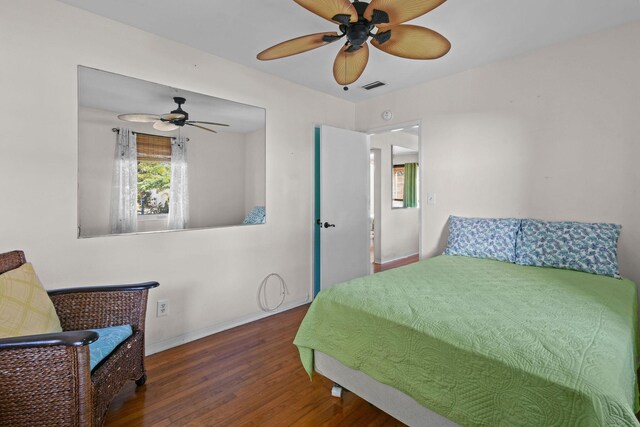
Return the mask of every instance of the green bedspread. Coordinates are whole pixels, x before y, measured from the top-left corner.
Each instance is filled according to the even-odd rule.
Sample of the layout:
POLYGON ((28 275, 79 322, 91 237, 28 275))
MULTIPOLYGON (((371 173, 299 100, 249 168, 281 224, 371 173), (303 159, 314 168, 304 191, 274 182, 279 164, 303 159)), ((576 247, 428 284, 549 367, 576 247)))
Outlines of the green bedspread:
POLYGON ((637 355, 637 289, 631 281, 566 270, 521 266, 497 261, 451 256, 440 256, 405 267, 350 281, 320 293, 311 306, 295 338, 305 370, 311 375, 313 367, 313 349, 326 353, 349 367, 360 371, 411 396, 421 404, 464 426, 639 426, 633 410, 638 408, 635 374, 637 355))

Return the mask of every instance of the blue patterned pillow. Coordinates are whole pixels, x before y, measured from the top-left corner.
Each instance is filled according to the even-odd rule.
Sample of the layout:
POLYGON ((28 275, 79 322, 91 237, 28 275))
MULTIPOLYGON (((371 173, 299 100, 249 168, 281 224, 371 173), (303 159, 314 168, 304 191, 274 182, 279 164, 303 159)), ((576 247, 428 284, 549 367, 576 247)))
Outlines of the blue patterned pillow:
POLYGON ((516 263, 524 265, 563 268, 610 276, 619 277, 617 257, 617 244, 621 228, 621 225, 598 223, 563 222, 551 222, 527 219, 522 221, 522 226, 518 241, 516 263))
POLYGON ((520 226, 520 219, 468 218, 449 216, 449 231, 448 244, 444 255, 460 255, 481 258, 487 258, 511 262, 515 262, 516 256, 516 235, 520 226))
POLYGON ((264 206, 255 206, 247 215, 243 221, 243 224, 264 224, 266 221, 266 211, 264 206))
POLYGON ((132 335, 132 327, 128 325, 123 325, 97 329, 91 329, 99 334, 98 340, 89 344, 90 358, 90 366, 92 372, 100 362, 110 354, 111 354, 116 347, 130 336, 132 335))

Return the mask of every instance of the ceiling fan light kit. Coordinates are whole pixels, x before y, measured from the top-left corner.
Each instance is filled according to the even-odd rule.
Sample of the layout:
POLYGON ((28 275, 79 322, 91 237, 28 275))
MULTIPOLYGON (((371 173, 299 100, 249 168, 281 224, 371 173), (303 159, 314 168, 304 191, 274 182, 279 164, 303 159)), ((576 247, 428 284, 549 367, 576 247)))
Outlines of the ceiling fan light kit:
POLYGON ((313 34, 292 39, 273 46, 259 53, 256 59, 263 60, 270 60, 282 58, 305 52, 345 38, 346 42, 339 52, 334 62, 333 73, 337 83, 344 86, 344 90, 348 90, 348 85, 356 81, 363 73, 368 62, 369 52, 367 41, 371 38, 371 44, 382 51, 399 57, 411 59, 438 59, 450 51, 451 44, 444 36, 432 30, 417 25, 402 25, 407 21, 418 17, 436 8, 447 0, 373 0, 369 3, 361 1, 337 0, 293 0, 298 4, 315 14, 339 25, 339 31, 313 34))
POLYGON ((173 97, 174 102, 179 106, 169 113, 160 115, 136 113, 130 114, 121 114, 117 116, 120 120, 131 122, 146 123, 153 123, 153 128, 160 131, 172 131, 180 128, 186 125, 194 127, 214 133, 218 133, 214 130, 200 125, 203 124, 221 126, 229 126, 228 124, 212 122, 198 121, 189 120, 189 114, 182 109, 182 105, 186 103, 186 99, 182 97, 173 97))

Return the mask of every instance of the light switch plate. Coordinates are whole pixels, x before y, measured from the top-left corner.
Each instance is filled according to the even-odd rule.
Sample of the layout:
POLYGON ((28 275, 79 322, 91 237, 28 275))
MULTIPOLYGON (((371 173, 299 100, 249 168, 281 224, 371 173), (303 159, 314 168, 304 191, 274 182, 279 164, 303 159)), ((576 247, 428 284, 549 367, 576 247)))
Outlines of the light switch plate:
POLYGON ((436 194, 434 193, 427 193, 427 205, 436 205, 436 194))

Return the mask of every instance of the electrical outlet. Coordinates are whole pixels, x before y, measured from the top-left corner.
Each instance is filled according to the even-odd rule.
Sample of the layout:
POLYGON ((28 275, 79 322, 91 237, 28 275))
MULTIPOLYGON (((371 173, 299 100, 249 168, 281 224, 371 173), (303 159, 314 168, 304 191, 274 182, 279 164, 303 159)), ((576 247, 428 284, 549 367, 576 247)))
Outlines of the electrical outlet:
POLYGON ((169 300, 158 300, 157 303, 157 317, 161 317, 166 316, 169 314, 169 300))

